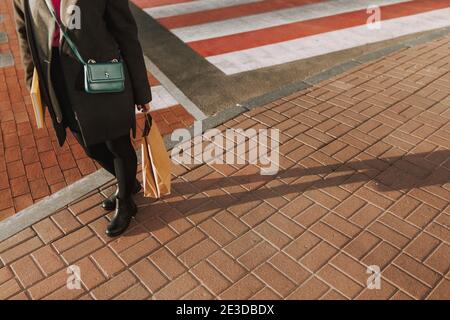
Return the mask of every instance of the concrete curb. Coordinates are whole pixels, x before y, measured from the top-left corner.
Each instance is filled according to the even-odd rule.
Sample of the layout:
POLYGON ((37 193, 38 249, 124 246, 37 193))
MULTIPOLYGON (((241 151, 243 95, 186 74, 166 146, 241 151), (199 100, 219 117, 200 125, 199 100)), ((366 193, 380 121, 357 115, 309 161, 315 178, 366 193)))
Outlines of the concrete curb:
MULTIPOLYGON (((445 28, 430 32, 413 40, 410 40, 369 53, 335 66, 304 80, 276 90, 272 92, 259 97, 254 98, 240 105, 230 107, 202 120, 204 131, 214 128, 239 115, 254 108, 265 105, 278 99, 309 87, 347 71, 356 66, 379 59, 399 50, 408 48, 437 39, 450 33, 450 28, 445 28)), ((59 209, 61 209, 92 191, 99 188, 112 180, 111 175, 102 169, 94 173, 85 177, 73 184, 29 207, 9 218, 0 222, 0 241, 4 240, 39 221, 49 216, 59 209)), ((171 140, 168 134, 164 138, 165 143, 168 150, 172 149, 177 143, 171 140)), ((188 128, 193 137, 193 127, 188 128)), ((141 157, 140 152, 137 152, 139 163, 141 157)))
POLYGON ((145 62, 147 68, 158 80, 182 106, 197 120, 203 120, 208 117, 186 96, 185 96, 183 92, 177 88, 163 72, 153 63, 150 60, 147 56, 144 56, 145 62))
POLYGON ((111 176, 106 170, 101 169, 64 188, 57 192, 47 197, 35 204, 23 210, 0 223, 0 241, 5 239, 43 219, 62 208, 78 199, 87 193, 98 188, 103 185, 112 180, 111 176))

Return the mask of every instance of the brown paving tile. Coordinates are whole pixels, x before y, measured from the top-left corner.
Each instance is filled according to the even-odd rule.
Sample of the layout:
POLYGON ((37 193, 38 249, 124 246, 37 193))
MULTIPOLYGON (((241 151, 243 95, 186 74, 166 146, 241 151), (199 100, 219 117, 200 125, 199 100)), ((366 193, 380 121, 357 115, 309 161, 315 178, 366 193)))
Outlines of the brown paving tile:
POLYGON ((247 274, 246 270, 240 263, 236 261, 224 251, 218 251, 207 259, 219 272, 220 272, 231 281, 235 282, 240 279, 247 274))
POLYGON ((9 300, 18 300, 20 301, 29 300, 29 298, 25 292, 21 292, 9 298, 9 300))
POLYGON ((286 235, 270 224, 266 222, 263 222, 254 228, 254 231, 276 248, 281 249, 285 247, 286 245, 290 243, 291 239, 286 235))
POLYGON ((40 239, 46 244, 47 244, 53 241, 63 235, 62 231, 60 230, 50 218, 47 218, 35 224, 33 227, 40 239))
POLYGON ((252 300, 275 300, 280 299, 280 296, 275 292, 271 289, 267 287, 265 287, 262 289, 249 299, 252 300))
POLYGON ((84 286, 89 290, 91 290, 99 285, 106 280, 105 276, 102 273, 88 257, 76 262, 76 266, 79 268, 80 274, 80 279, 84 286))
POLYGON ((34 237, 5 251, 0 254, 0 260, 4 263, 8 264, 28 254, 41 247, 42 243, 41 241, 38 237, 34 237))
POLYGON ((258 292, 264 287, 263 283, 254 276, 250 274, 236 282, 233 285, 220 295, 220 298, 226 300, 234 299, 243 300, 249 298, 258 292))
POLYGON ((345 296, 335 290, 331 289, 324 295, 319 299, 324 300, 345 300, 346 298, 345 296))
POLYGON ((124 269, 125 266, 123 262, 115 255, 111 249, 107 247, 104 247, 91 254, 90 258, 91 257, 98 267, 107 277, 111 277, 124 269))
POLYGON ((17 293, 22 290, 17 280, 15 279, 11 279, 1 285, 0 286, 0 299, 4 300, 9 298, 17 293))
POLYGON ((418 208, 411 213, 406 219, 407 221, 416 226, 420 228, 422 228, 429 224, 439 213, 440 211, 426 204, 421 204, 418 208))
POLYGON ((83 228, 77 230, 59 239, 52 243, 52 246, 56 249, 58 253, 61 253, 69 249, 91 237, 93 235, 92 231, 88 228, 87 227, 83 227, 83 228))
POLYGON ((69 264, 71 264, 79 259, 84 257, 93 252, 97 249, 101 247, 103 244, 101 240, 100 240, 96 237, 92 237, 75 246, 69 249, 62 253, 62 258, 69 264))
POLYGON ((135 273, 138 278, 145 286, 151 293, 154 293, 166 285, 169 281, 161 272, 157 267, 148 260, 144 259, 133 266, 131 270, 135 273))
POLYGON ((252 210, 242 217, 241 216, 242 221, 246 223, 249 227, 253 227, 260 223, 267 218, 276 211, 276 210, 269 205, 265 203, 262 203, 262 204, 258 206, 252 210))
POLYGON ((228 231, 222 226, 219 223, 212 219, 208 220, 203 222, 199 225, 199 227, 211 240, 215 241, 218 245, 222 247, 226 245, 236 238, 228 231))
POLYGON ((96 288, 91 292, 94 298, 98 300, 103 300, 110 299, 129 288, 135 284, 137 280, 131 273, 130 271, 126 270, 115 277, 109 280, 96 288))
POLYGON ((328 291, 329 287, 325 283, 318 279, 314 277, 312 277, 295 290, 288 298, 292 300, 307 300, 318 299, 328 291))
POLYGON ((105 232, 107 226, 109 222, 109 221, 106 216, 104 216, 94 221, 89 224, 89 228, 105 243, 109 243, 115 240, 115 238, 111 238, 106 235, 105 232))
POLYGON ((243 234, 248 230, 248 226, 228 211, 223 211, 215 215, 215 220, 221 224, 221 225, 235 236, 239 236, 243 234))
POLYGON ((41 248, 33 252, 31 255, 34 260, 42 272, 47 276, 59 270, 65 266, 65 265, 60 255, 58 255, 54 248, 49 245, 41 248))
POLYGON ((11 237, 1 242, 0 243, 0 252, 3 252, 35 236, 35 233, 32 228, 27 228, 17 233, 11 237))
POLYGON ((409 254, 415 258, 421 261, 430 255, 431 252, 440 244, 439 240, 426 233, 421 233, 406 247, 405 252, 409 254))
POLYGON ((297 260, 303 256, 308 252, 320 242, 320 238, 308 231, 307 231, 296 239, 288 246, 284 250, 288 255, 297 260))
POLYGON ((67 234, 75 230, 81 226, 81 225, 69 210, 65 209, 55 214, 51 217, 52 219, 61 230, 66 234, 67 234))
POLYGON ((395 266, 389 265, 383 272, 383 276, 395 285, 406 292, 413 297, 417 299, 422 299, 426 296, 429 291, 429 288, 414 277, 395 266))
POLYGON ((450 240, 450 233, 449 228, 438 223, 434 222, 430 223, 425 230, 431 234, 439 239, 448 243, 450 240))
POLYGON ((190 268, 195 265, 201 261, 205 259, 218 249, 219 247, 212 239, 207 238, 186 251, 178 257, 181 262, 186 266, 190 268))
POLYGON ((84 293, 86 292, 83 288, 77 289, 69 289, 65 286, 62 287, 53 292, 49 295, 43 298, 43 300, 72 300, 76 299, 84 293))
POLYGON ((332 267, 327 265, 317 273, 321 276, 320 277, 330 284, 335 288, 341 293, 347 297, 351 298, 355 298, 360 291, 364 288, 352 279, 343 273, 332 267))
POLYGON ((198 287, 194 289, 182 298, 182 299, 187 300, 210 300, 214 297, 213 296, 207 289, 202 286, 198 286, 198 287))
POLYGON ((145 221, 144 226, 145 228, 151 232, 152 236, 154 236, 160 243, 164 244, 175 238, 177 235, 177 233, 169 227, 166 227, 166 226, 159 218, 155 217, 145 221))
POLYGON ((450 297, 450 280, 446 279, 443 279, 441 283, 437 286, 427 298, 433 300, 448 300, 450 297))
POLYGON ((239 258, 238 261, 249 270, 253 270, 254 269, 276 253, 277 250, 271 245, 264 241, 254 247, 246 253, 239 258))
POLYGON ((373 249, 381 240, 372 234, 364 230, 362 233, 352 239, 348 245, 343 249, 348 253, 354 257, 360 259, 373 249))
POLYGON ((198 283, 193 276, 188 273, 184 273, 179 277, 157 292, 153 297, 159 300, 171 300, 178 299, 182 297, 193 290, 193 289, 197 287, 198 283))
POLYGON ((155 239, 151 238, 146 238, 127 249, 123 251, 119 254, 120 258, 128 265, 130 265, 139 260, 147 256, 161 247, 155 239))
POLYGON ((193 228, 188 231, 170 242, 167 244, 167 248, 173 252, 174 254, 178 255, 189 249, 191 247, 205 238, 205 236, 200 230, 196 228, 193 228))
POLYGON ((338 231, 324 223, 320 222, 319 222, 312 227, 311 226, 311 230, 316 234, 336 247, 342 248, 343 247, 350 241, 350 238, 338 231))
POLYGON ((64 269, 50 276, 39 282, 31 287, 28 291, 32 299, 41 299, 44 297, 60 288, 66 284, 68 273, 67 275, 66 269, 64 269))
POLYGON ((333 258, 332 257, 331 263, 336 269, 355 280, 359 285, 366 286, 369 275, 367 272, 368 269, 366 267, 362 262, 347 255, 343 253, 340 253, 333 258))
POLYGON ((14 277, 14 276, 13 272, 12 272, 10 267, 2 267, 0 270, 0 284, 2 284, 14 277))
POLYGON ((217 296, 231 285, 231 282, 221 274, 221 272, 214 268, 210 263, 206 262, 201 262, 191 269, 191 273, 212 293, 217 296))
POLYGON ((396 258, 393 262, 395 265, 404 270, 418 279, 422 282, 431 287, 434 287, 441 278, 439 274, 431 269, 405 254, 402 254, 396 258))
POLYGON ((254 273, 260 279, 278 293, 281 297, 285 297, 289 295, 296 287, 295 283, 287 277, 281 272, 269 264, 265 263, 256 269, 254 273))
POLYGON ((377 265, 382 269, 391 263, 394 258, 399 254, 399 250, 387 242, 381 242, 380 244, 361 260, 368 265, 377 265))
POLYGON ((146 288, 142 285, 141 284, 137 284, 132 287, 115 298, 115 300, 144 300, 148 298, 149 298, 150 294, 146 288))
POLYGON ((24 288, 26 288, 37 282, 43 278, 43 274, 39 269, 34 261, 28 256, 26 256, 11 264, 11 268, 20 282, 24 288))
POLYGON ((375 219, 383 213, 383 210, 380 209, 370 204, 367 204, 367 205, 355 213, 349 220, 360 227, 366 227, 372 223, 375 219))
POLYGON ((104 197, 97 193, 95 194, 87 197, 80 201, 75 202, 74 204, 70 205, 69 206, 70 211, 77 215, 100 204, 104 199, 104 197))
POLYGON ((396 291, 396 287, 385 281, 381 283, 381 288, 379 289, 371 289, 365 288, 356 298, 356 299, 361 300, 387 300, 393 297, 396 291))
POLYGON ((300 259, 300 263, 310 271, 315 272, 319 270, 323 266, 338 252, 335 248, 326 242, 322 241, 309 252, 304 257, 300 259))
POLYGON ((369 231, 370 231, 378 237, 381 238, 385 239, 393 245, 399 248, 403 248, 409 241, 409 239, 405 236, 394 229, 390 228, 384 224, 377 222, 376 222, 369 227, 369 231))
POLYGON ((186 268, 179 262, 175 256, 170 253, 167 249, 163 248, 149 256, 149 258, 160 270, 165 276, 172 280, 180 275, 185 272, 186 268))
POLYGON ((364 201, 358 197, 354 196, 350 196, 349 198, 345 200, 335 208, 334 207, 334 211, 343 217, 347 218, 351 216, 355 213, 360 209, 364 207, 365 203, 365 201, 364 201))
POLYGON ((450 267, 448 260, 448 259, 450 252, 450 246, 447 244, 442 243, 425 261, 425 264, 430 267, 439 272, 442 274, 446 274, 448 271, 450 267))

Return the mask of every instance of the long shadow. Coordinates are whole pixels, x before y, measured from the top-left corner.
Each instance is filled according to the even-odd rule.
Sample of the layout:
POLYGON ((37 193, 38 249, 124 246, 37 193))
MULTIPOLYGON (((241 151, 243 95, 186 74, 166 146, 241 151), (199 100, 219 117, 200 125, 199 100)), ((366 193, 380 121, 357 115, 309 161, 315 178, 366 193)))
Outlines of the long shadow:
POLYGON ((358 161, 351 161, 344 163, 306 168, 296 166, 292 168, 280 171, 277 177, 263 176, 258 173, 246 175, 235 175, 228 177, 185 182, 178 182, 173 184, 174 194, 164 198, 165 202, 159 201, 149 201, 139 196, 137 201, 142 207, 137 217, 140 222, 155 216, 159 216, 168 223, 179 218, 179 214, 173 214, 172 207, 176 208, 184 217, 192 215, 207 216, 227 207, 251 202, 257 200, 269 199, 282 196, 286 197, 295 196, 303 192, 348 184, 367 182, 373 180, 378 183, 373 187, 380 192, 401 191, 405 193, 414 188, 419 188, 429 186, 443 185, 450 182, 450 150, 443 150, 435 152, 423 153, 402 156, 358 161), (213 194, 220 188, 230 189, 230 194, 218 191, 223 194, 209 196, 199 195, 201 191, 209 191, 213 194), (265 188, 260 188, 271 181, 280 179, 295 179, 289 183, 281 183, 265 188), (236 192, 232 189, 244 184, 255 185, 255 189, 247 190, 243 188, 236 192), (181 196, 186 195, 191 197, 186 199, 181 196))

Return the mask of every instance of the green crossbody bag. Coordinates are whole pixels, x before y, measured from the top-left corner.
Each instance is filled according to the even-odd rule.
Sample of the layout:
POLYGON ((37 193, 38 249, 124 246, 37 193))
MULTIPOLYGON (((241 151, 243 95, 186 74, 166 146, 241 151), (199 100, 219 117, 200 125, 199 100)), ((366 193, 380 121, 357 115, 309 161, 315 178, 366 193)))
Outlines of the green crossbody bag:
POLYGON ((116 59, 108 62, 96 62, 95 60, 89 59, 87 62, 83 59, 75 45, 63 29, 54 11, 53 6, 49 4, 48 0, 45 0, 47 6, 50 12, 61 32, 78 61, 84 66, 84 88, 85 92, 94 94, 99 93, 114 93, 123 92, 125 88, 125 79, 123 62, 116 59))

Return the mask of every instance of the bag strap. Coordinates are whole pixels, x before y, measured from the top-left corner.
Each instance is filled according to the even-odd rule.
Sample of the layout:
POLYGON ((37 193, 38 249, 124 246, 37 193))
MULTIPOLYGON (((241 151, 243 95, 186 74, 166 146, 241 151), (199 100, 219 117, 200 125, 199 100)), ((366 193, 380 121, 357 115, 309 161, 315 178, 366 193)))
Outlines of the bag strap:
POLYGON ((45 0, 45 2, 50 12, 61 32, 68 44, 74 54, 81 64, 85 65, 87 64, 84 59, 83 59, 76 46, 64 30, 59 20, 56 15, 56 14, 52 5, 47 2, 50 0, 45 0))

